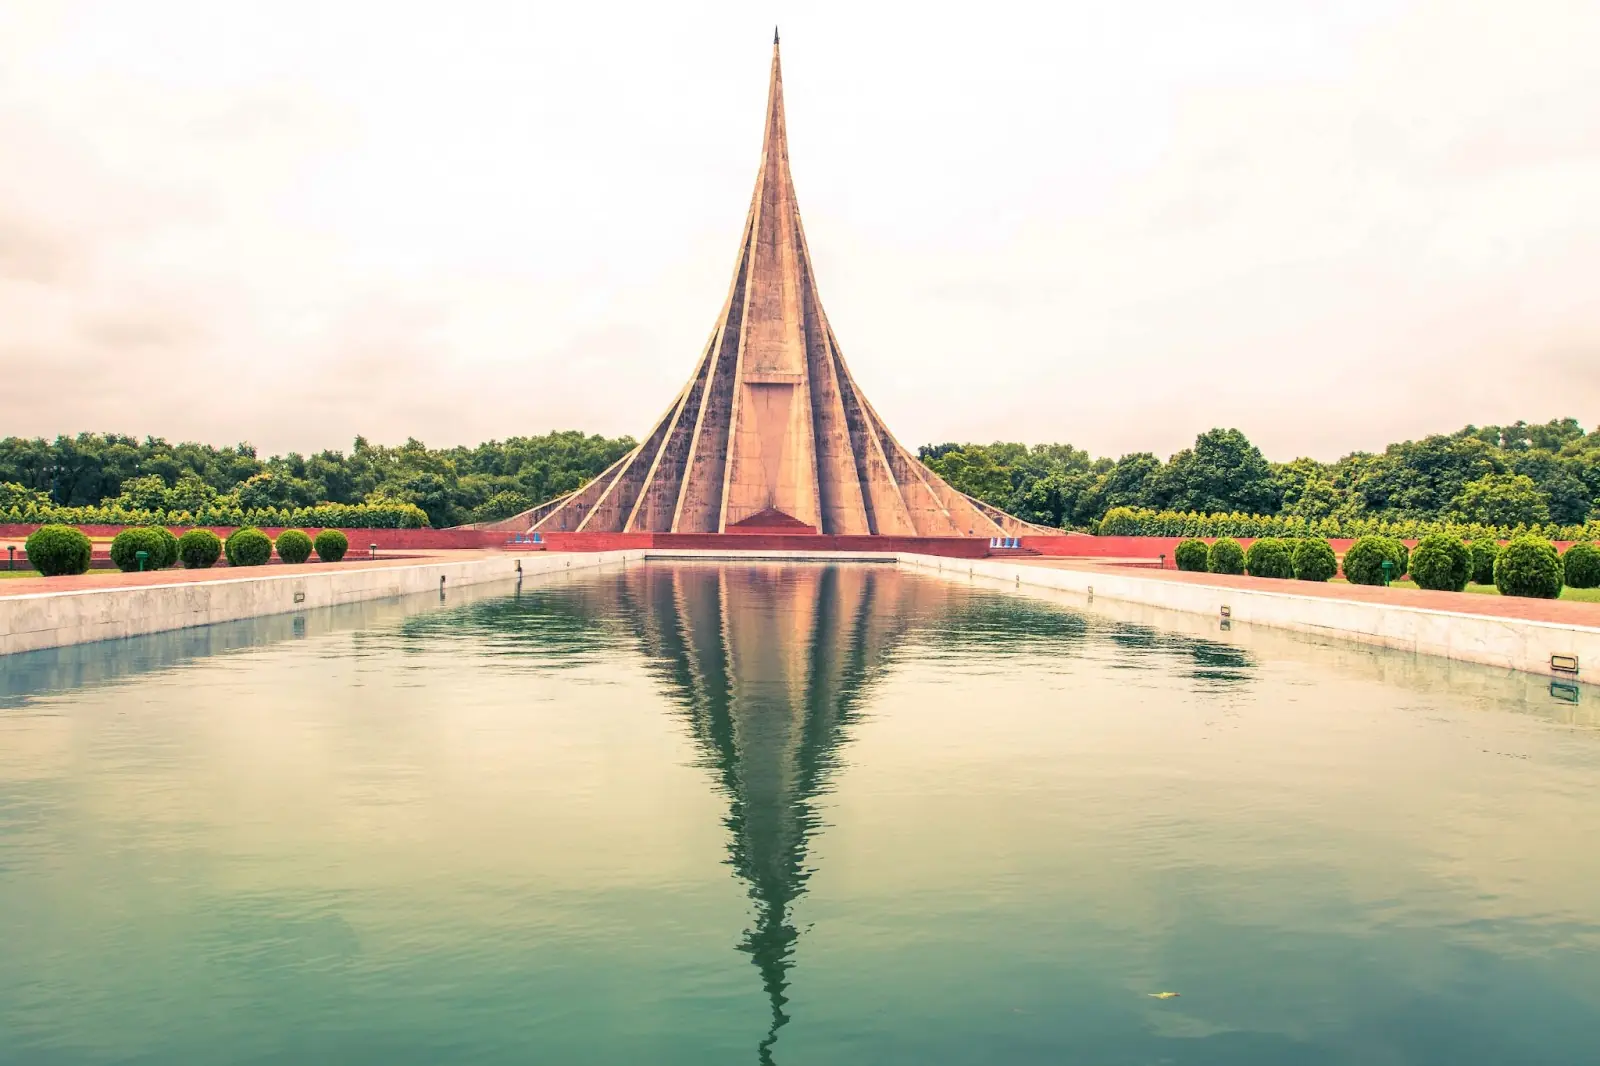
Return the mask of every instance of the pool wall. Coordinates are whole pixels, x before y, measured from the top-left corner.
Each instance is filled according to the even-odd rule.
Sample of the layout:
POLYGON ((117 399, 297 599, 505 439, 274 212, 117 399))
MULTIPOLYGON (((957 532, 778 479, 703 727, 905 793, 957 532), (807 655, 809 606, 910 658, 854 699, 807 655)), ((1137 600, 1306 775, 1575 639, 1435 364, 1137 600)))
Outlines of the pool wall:
POLYGON ((1165 581, 1128 574, 1017 565, 995 560, 963 560, 901 553, 901 564, 956 576, 968 575, 1211 616, 1220 623, 1226 610, 1228 620, 1331 636, 1374 645, 1592 683, 1600 678, 1600 628, 1596 628, 1270 591, 1165 581))
MULTIPOLYGON (((953 576, 963 575, 1162 608, 1222 620, 1297 631, 1592 684, 1600 677, 1600 628, 1269 591, 1166 581, 1127 574, 903 553, 852 553, 851 562, 889 562, 953 576)), ((725 552, 665 552, 649 548, 594 552, 491 554, 458 561, 437 560, 413 565, 330 570, 206 581, 0 597, 0 655, 205 625, 366 600, 428 592, 453 587, 514 579, 519 571, 528 576, 655 558, 755 561, 844 561, 836 554, 765 552, 758 558, 735 557, 725 552)))
POLYGON ((415 565, 355 568, 130 587, 112 587, 0 597, 0 654, 4 654, 132 636, 380 598, 428 592, 448 587, 514 580, 518 572, 532 576, 643 558, 642 550, 481 556, 459 561, 432 561, 415 565))

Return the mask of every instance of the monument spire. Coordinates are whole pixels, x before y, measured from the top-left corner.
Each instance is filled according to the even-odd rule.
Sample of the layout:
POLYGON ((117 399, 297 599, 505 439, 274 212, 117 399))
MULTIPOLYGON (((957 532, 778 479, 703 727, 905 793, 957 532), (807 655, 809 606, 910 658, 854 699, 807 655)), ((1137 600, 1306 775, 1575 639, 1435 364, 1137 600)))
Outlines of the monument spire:
POLYGON ((496 525, 500 528, 597 532, 724 532, 734 527, 793 532, 937 536, 986 536, 1042 531, 957 491, 922 464, 890 434, 850 375, 818 294, 790 170, 778 32, 775 26, 761 160, 726 300, 690 379, 636 449, 579 490, 496 525))

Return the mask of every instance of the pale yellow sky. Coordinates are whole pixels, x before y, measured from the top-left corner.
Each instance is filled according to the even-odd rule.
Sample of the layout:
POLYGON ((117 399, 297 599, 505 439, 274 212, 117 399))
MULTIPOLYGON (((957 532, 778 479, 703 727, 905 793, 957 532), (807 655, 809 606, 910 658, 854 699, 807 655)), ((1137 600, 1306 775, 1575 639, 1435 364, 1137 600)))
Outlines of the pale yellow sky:
POLYGON ((856 377, 902 440, 1067 440, 1101 454, 1174 450, 1211 425, 1238 425, 1275 458, 1336 454, 1465 424, 1600 413, 1600 5, 1591 0, 1067 5, 365 3, 16 2, 0 7, 0 435, 106 430, 301 450, 347 446, 352 436, 449 444, 570 427, 639 435, 685 380, 723 299, 757 162, 771 23, 781 21, 794 173, 825 303, 856 377))

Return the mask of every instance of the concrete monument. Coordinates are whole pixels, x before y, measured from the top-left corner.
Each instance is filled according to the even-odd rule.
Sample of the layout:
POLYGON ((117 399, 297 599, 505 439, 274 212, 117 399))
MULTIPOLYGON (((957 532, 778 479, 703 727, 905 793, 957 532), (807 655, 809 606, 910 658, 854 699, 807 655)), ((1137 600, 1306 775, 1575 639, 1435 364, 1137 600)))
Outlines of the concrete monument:
POLYGON ((639 446, 582 488, 494 526, 542 531, 715 533, 748 532, 997 537, 1044 532, 950 487, 893 437, 852 378, 819 297, 790 172, 778 42, 775 33, 761 162, 727 299, 692 376, 639 446))

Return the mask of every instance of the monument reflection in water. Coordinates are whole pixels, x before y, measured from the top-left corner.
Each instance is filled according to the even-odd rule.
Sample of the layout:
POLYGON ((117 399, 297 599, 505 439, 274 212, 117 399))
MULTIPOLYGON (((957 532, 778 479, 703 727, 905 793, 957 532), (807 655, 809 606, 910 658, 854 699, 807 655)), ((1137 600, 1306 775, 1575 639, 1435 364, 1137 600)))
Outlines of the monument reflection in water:
MULTIPOLYGON (((810 839, 822 826, 817 807, 865 697, 909 632, 932 644, 987 644, 991 650, 1049 644, 1053 652, 1068 652, 1088 638, 1088 622, 1082 615, 1016 600, 1000 601, 951 584, 872 565, 742 566, 679 564, 630 569, 613 580, 571 589, 575 606, 592 622, 608 615, 629 625, 670 698, 680 707, 712 773, 727 798, 730 864, 747 886, 755 915, 737 948, 752 958, 771 1008, 770 1028, 759 1046, 759 1062, 768 1063, 780 1029, 789 1021, 785 1006, 799 933, 792 914, 812 872, 807 855, 810 839)), ((1247 678, 1251 658, 1235 647, 1116 624, 1105 637, 1127 649, 1188 653, 1195 678, 1229 685, 1247 678)), ((569 592, 537 593, 537 611, 545 615, 569 592)))
POLYGON ((635 627, 654 668, 682 709, 711 769, 729 799, 730 858, 733 868, 748 885, 756 916, 740 944, 758 970, 771 1007, 771 1028, 760 1046, 760 1060, 767 1063, 779 1029, 788 1021, 786 991, 798 936, 791 912, 809 877, 806 845, 821 825, 814 801, 824 790, 865 688, 879 675, 900 634, 938 610, 948 591, 932 582, 906 582, 897 571, 867 566, 766 569, 679 566, 636 573, 632 582, 618 585, 624 614, 635 627))

